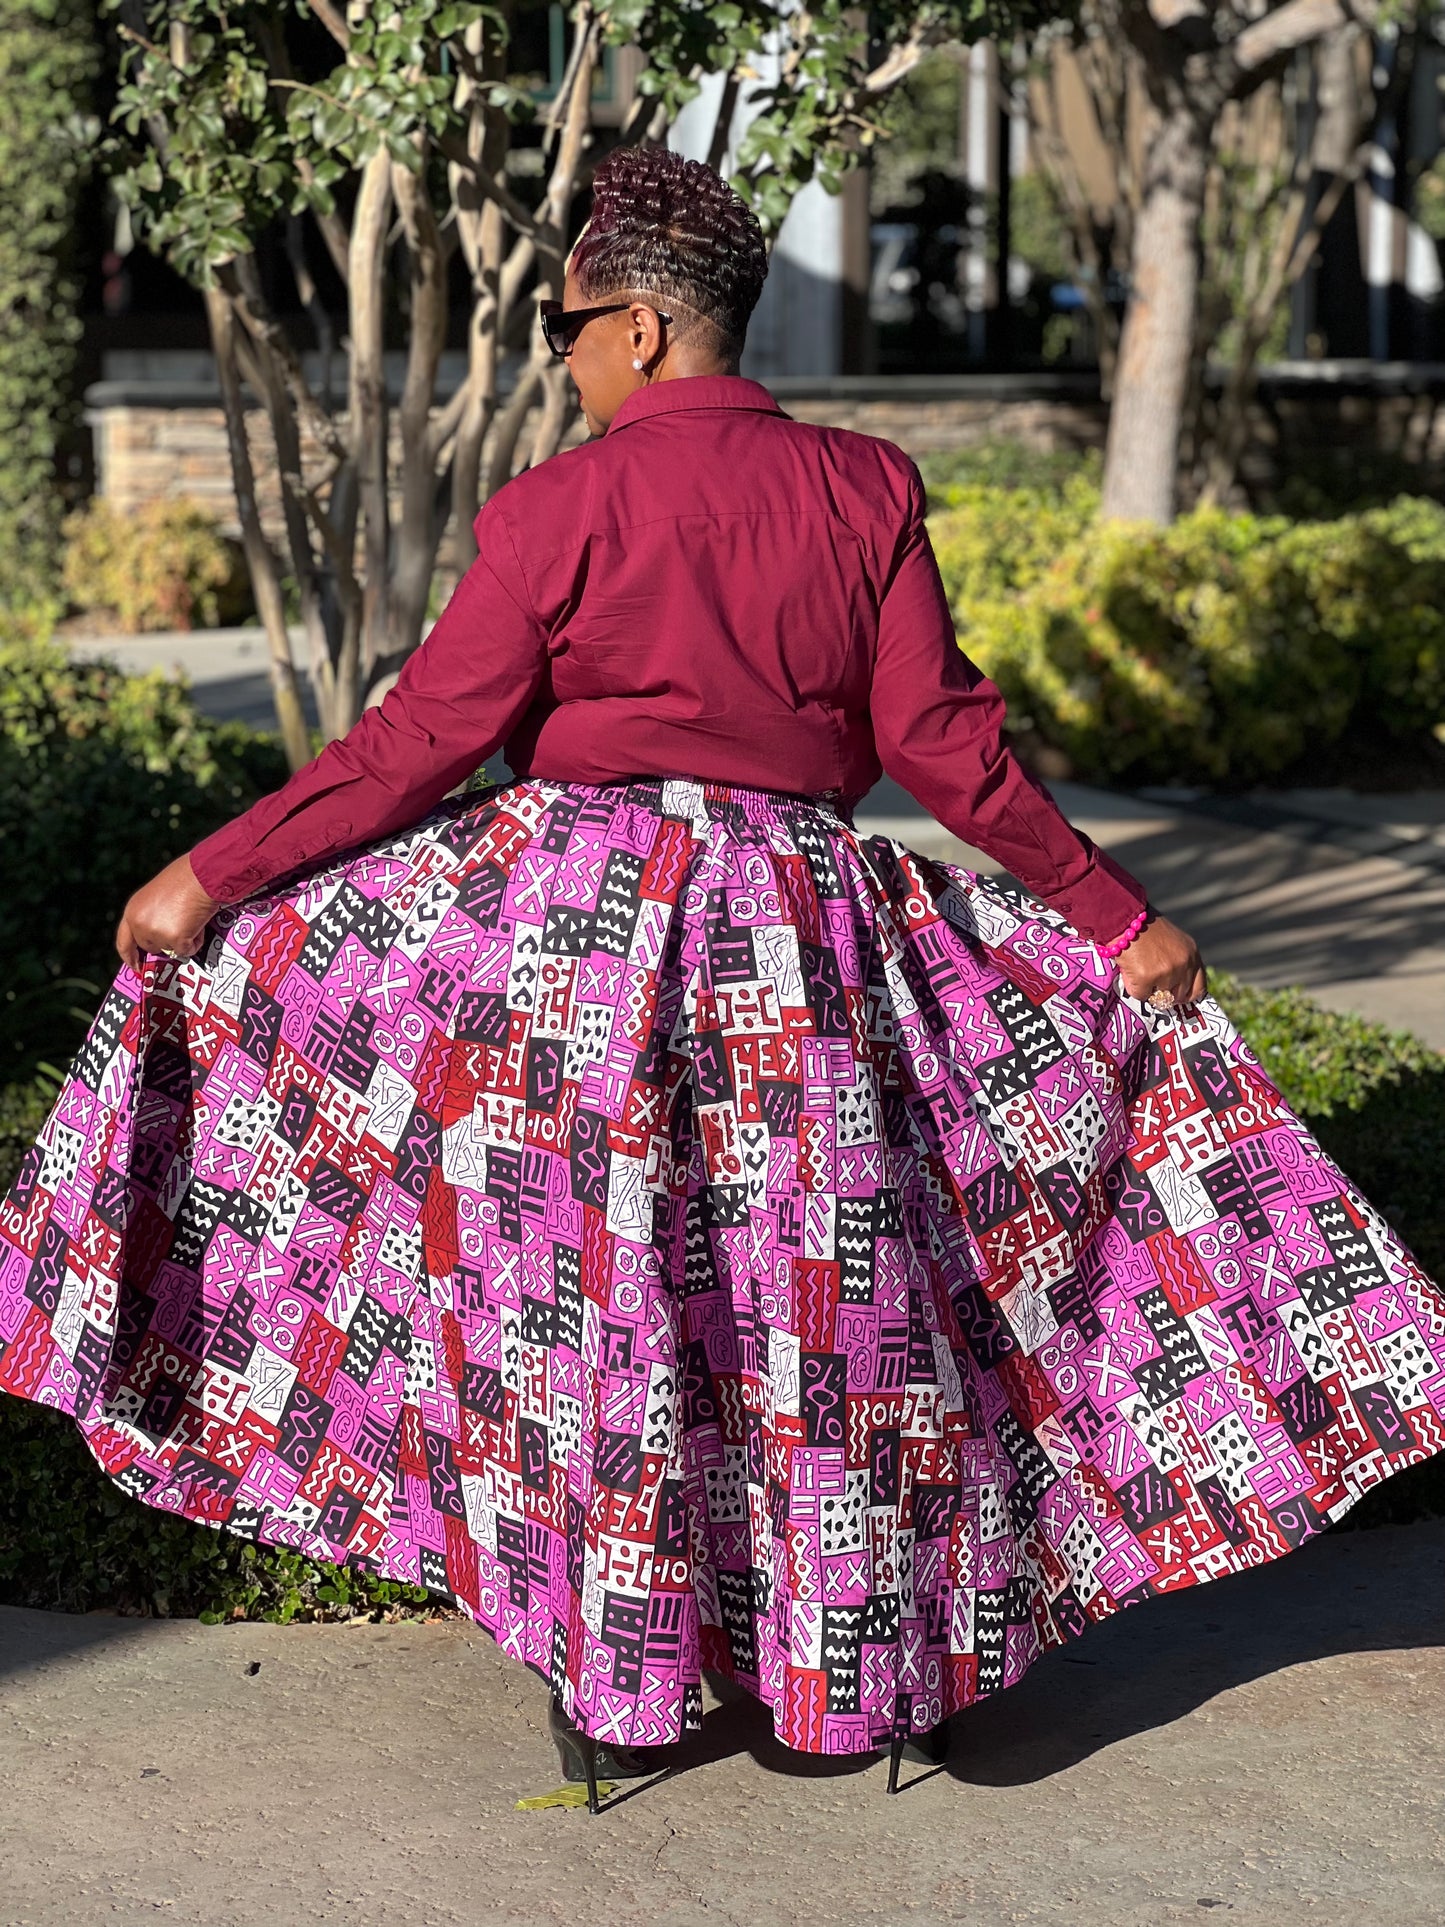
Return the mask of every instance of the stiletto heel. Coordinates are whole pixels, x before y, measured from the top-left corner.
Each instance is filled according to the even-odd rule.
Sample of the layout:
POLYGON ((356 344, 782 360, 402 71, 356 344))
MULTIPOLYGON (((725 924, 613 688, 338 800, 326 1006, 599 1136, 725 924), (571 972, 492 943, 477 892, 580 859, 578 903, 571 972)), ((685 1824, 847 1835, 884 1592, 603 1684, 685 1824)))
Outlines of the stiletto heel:
POLYGON ((596 1738, 583 1732, 566 1712, 560 1699, 554 1695, 549 1706, 548 1727, 559 1754, 565 1781, 586 1783, 588 1796, 587 1805, 590 1814, 601 1812, 597 1782, 650 1777, 663 1770, 665 1764, 636 1749, 598 1742, 596 1738))
POLYGON ((898 1780, 905 1746, 909 1736, 905 1729, 894 1734, 890 1750, 889 1771, 886 1791, 889 1796, 898 1794, 898 1780))
POLYGON ((950 1735, 949 1720, 944 1720, 927 1731, 916 1735, 903 1723, 895 1729, 890 1748, 887 1795, 898 1794, 901 1764, 905 1759, 926 1765, 941 1765, 948 1756, 950 1735))
POLYGON ((601 1809, 598 1795, 596 1762, 597 1746, 595 1738, 578 1732, 577 1742, 587 1787, 587 1802, 589 1815, 597 1815, 601 1809))

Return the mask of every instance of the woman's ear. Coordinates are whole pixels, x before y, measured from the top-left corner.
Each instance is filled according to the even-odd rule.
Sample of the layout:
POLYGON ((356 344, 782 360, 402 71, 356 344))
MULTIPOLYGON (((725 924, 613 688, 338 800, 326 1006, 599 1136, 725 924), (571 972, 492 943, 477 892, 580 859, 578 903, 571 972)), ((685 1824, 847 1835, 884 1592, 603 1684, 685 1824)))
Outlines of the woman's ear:
POLYGON ((652 308, 639 304, 633 311, 631 319, 633 354, 632 367, 640 373, 664 351, 663 331, 652 308))

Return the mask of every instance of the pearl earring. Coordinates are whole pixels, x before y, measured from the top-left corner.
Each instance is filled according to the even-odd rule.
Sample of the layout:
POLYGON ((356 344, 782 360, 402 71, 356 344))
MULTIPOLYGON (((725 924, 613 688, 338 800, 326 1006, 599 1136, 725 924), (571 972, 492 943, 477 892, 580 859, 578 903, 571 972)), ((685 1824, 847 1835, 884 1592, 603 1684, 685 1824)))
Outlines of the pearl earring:
POLYGON ((637 371, 642 371, 644 364, 641 358, 635 357, 632 362, 633 369, 637 371))

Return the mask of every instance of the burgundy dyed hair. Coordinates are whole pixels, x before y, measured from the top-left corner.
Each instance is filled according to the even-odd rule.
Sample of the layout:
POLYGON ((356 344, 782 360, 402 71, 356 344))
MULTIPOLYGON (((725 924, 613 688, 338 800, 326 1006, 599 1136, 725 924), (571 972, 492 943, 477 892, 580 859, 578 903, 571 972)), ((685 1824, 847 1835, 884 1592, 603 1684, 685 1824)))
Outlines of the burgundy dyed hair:
MULTIPOLYGON (((758 219, 731 186, 709 167, 658 145, 615 148, 602 159, 594 173, 592 214, 573 250, 571 264, 580 292, 598 302, 619 293, 650 294, 697 313, 716 336, 716 352, 729 359, 738 357, 767 272, 767 256, 758 219)), ((686 335, 696 325, 688 313, 678 315, 676 333, 686 335)))

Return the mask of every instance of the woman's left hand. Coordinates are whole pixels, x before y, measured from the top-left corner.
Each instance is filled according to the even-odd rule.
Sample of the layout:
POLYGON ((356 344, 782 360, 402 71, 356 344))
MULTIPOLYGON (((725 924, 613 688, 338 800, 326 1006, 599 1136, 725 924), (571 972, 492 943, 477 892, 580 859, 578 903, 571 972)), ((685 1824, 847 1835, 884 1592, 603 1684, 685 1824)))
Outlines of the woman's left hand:
POLYGON ((1207 993, 1207 976, 1200 952, 1192 936, 1163 916, 1154 917, 1117 959, 1124 989, 1133 997, 1145 1002, 1152 993, 1161 989, 1170 992, 1178 1004, 1193 1003, 1207 993))
POLYGON ((139 972, 142 952, 173 953, 187 958, 200 949, 206 925, 221 906, 202 889, 191 867, 189 855, 181 855, 130 897, 116 932, 116 948, 121 960, 139 972))

